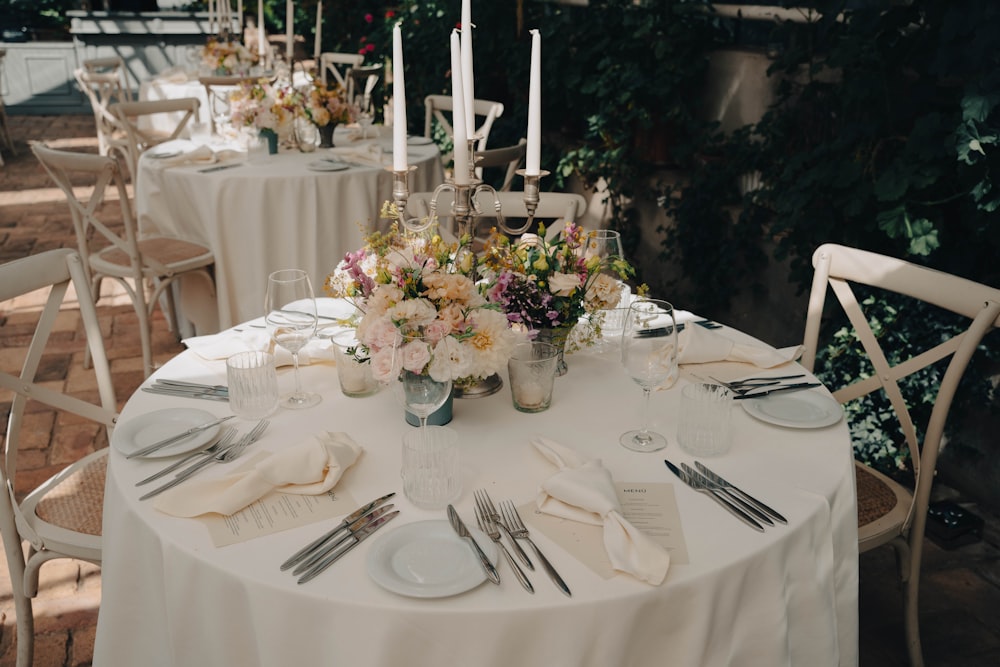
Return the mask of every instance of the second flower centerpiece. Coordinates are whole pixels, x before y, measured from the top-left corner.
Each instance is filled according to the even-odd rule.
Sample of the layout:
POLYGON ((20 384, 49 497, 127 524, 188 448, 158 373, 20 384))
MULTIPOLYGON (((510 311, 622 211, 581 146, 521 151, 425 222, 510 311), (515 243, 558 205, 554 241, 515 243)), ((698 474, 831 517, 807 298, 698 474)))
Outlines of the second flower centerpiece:
POLYGON ((319 128, 321 140, 320 148, 328 148, 333 146, 333 134, 337 125, 350 123, 354 121, 354 115, 351 105, 347 102, 345 90, 339 84, 325 85, 318 79, 306 95, 304 109, 309 120, 319 128))

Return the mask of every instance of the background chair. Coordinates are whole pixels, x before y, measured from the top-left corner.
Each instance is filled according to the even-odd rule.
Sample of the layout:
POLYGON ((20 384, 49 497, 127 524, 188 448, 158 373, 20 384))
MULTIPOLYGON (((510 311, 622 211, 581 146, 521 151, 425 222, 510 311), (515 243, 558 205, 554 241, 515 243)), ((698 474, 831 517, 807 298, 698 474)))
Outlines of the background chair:
POLYGON ((517 171, 525 158, 526 152, 526 139, 522 137, 516 145, 479 151, 475 152, 476 164, 476 171, 478 176, 495 187, 499 191, 510 191, 517 171), (492 180, 484 177, 487 169, 498 171, 503 170, 502 180, 498 177, 492 180))
MULTIPOLYGON (((2 91, 0 91, 0 140, 13 156, 17 156, 17 152, 10 135, 7 116, 2 96, 2 91)), ((4 71, 5 59, 7 51, 5 48, 0 48, 0 81, 5 81, 6 79, 4 71)), ((0 167, 5 163, 0 155, 0 167)))
MULTIPOLYGON (((453 110, 452 99, 451 95, 427 95, 425 99, 425 114, 424 137, 433 138, 434 124, 438 124, 447 136, 453 136, 453 128, 451 122, 450 115, 453 110)), ((501 116, 504 110, 504 105, 499 102, 477 99, 473 103, 477 124, 474 132, 480 136, 475 145, 475 151, 482 151, 486 149, 489 136, 494 121, 501 116)), ((442 155, 446 164, 453 159, 453 154, 442 155)))
MULTIPOLYGON (((103 494, 108 450, 106 438, 117 418, 117 404, 96 311, 90 295, 86 272, 78 252, 60 248, 0 265, 0 303, 46 287, 52 288, 36 325, 19 377, 0 371, 0 387, 13 393, 5 437, 0 479, 0 522, 17 622, 17 666, 28 667, 32 664, 34 631, 32 601, 38 592, 39 571, 43 563, 56 558, 75 558, 100 565, 103 494), (38 411, 40 406, 90 419, 107 429, 95 441, 96 450, 64 468, 25 495, 17 482, 18 455, 26 425, 24 413, 38 411), (70 285, 74 287, 97 384, 99 404, 55 390, 52 381, 38 377, 47 343, 70 285)), ((65 341, 58 342, 61 353, 65 348, 65 341)))
POLYGON ((169 305, 163 310, 175 331, 173 294, 169 287, 178 277, 197 277, 203 280, 203 288, 214 294, 214 281, 209 269, 214 263, 214 256, 208 248, 186 240, 152 235, 139 238, 119 164, 109 157, 55 150, 38 143, 31 143, 32 151, 66 197, 72 217, 80 255, 89 274, 92 294, 95 301, 99 298, 101 281, 106 277, 117 281, 128 293, 138 317, 145 375, 149 376, 153 370, 151 346, 150 315, 161 295, 169 305), (123 228, 120 233, 102 222, 97 216, 109 188, 116 192, 121 210, 123 228), (81 175, 88 175, 96 180, 92 195, 85 201, 74 187, 81 175), (145 284, 148 280, 153 287, 147 297, 145 284))
POLYGON ((138 172, 138 161, 141 154, 155 145, 179 138, 192 120, 197 121, 200 104, 198 98, 179 98, 164 100, 126 102, 112 104, 110 110, 124 130, 126 139, 124 152, 126 165, 133 183, 138 172), (170 132, 150 128, 162 126, 166 123, 155 123, 150 120, 155 116, 175 124, 170 132))
POLYGON ((131 102, 133 97, 124 60, 119 57, 113 57, 84 60, 82 66, 74 71, 74 76, 82 91, 87 95, 94 114, 99 151, 100 155, 108 155, 115 145, 121 147, 125 132, 117 125, 117 120, 110 111, 111 104, 119 102, 131 102))
POLYGON ((348 86, 348 74, 354 68, 360 67, 364 61, 364 54, 359 54, 332 52, 325 52, 320 54, 320 63, 319 72, 322 83, 328 85, 332 76, 333 81, 341 86, 348 94, 348 100, 352 99, 348 86))
POLYGON ((233 75, 229 76, 199 76, 199 81, 205 89, 212 134, 217 134, 219 125, 228 119, 230 111, 230 94, 239 86, 245 83, 254 83, 260 78, 256 76, 244 76, 233 75))
POLYGON ((985 334, 1000 326, 1000 290, 913 264, 865 251, 825 243, 812 255, 815 272, 810 296, 804 340, 805 350, 801 364, 811 371, 814 366, 827 291, 830 287, 848 318, 874 370, 869 377, 834 391, 834 397, 842 404, 880 390, 885 390, 911 454, 916 481, 913 491, 865 465, 855 461, 859 518, 859 550, 863 552, 888 543, 895 549, 903 591, 906 642, 912 666, 923 665, 918 618, 918 598, 922 548, 928 505, 945 424, 958 384, 972 356, 985 334), (906 296, 972 320, 963 332, 919 354, 907 354, 905 360, 893 364, 870 326, 851 283, 906 296), (945 359, 951 357, 938 386, 933 408, 920 444, 913 418, 897 381, 945 359))

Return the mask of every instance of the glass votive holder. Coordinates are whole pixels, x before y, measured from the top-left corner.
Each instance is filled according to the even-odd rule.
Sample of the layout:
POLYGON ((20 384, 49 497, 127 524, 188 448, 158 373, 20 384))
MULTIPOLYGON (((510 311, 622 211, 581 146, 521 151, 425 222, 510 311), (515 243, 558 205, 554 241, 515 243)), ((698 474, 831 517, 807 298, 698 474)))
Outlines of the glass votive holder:
POLYGON ((508 361, 509 383, 514 407, 519 411, 532 413, 544 411, 550 407, 558 362, 559 348, 549 343, 535 341, 518 344, 508 361))
POLYGON ((372 366, 369 359, 357 355, 358 347, 360 343, 357 339, 354 330, 344 330, 331 335, 330 339, 335 351, 335 355, 338 378, 343 394, 350 397, 363 397, 371 395, 377 392, 379 387, 372 374, 372 366))
POLYGON ((226 362, 229 403, 231 412, 242 419, 255 420, 264 418, 272 414, 278 407, 279 395, 274 355, 261 351, 239 352, 229 357, 226 362))
POLYGON ((728 452, 732 443, 731 424, 731 409, 734 402, 732 392, 727 388, 719 385, 700 383, 686 385, 682 390, 677 428, 678 442, 684 451, 694 456, 706 457, 717 456, 728 452))

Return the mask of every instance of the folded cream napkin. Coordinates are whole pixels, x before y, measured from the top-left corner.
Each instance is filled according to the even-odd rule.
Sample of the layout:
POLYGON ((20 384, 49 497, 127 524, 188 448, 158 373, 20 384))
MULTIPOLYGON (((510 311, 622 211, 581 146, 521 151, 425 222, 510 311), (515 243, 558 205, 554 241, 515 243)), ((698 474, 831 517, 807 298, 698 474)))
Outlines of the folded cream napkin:
POLYGON ((610 472, 597 460, 587 460, 569 448, 542 437, 532 439, 533 446, 560 470, 543 483, 536 502, 539 510, 545 513, 584 523, 603 526, 605 548, 614 569, 630 574, 647 583, 658 585, 664 580, 670 563, 669 553, 661 546, 636 528, 624 518, 610 472))
POLYGON ((325 432, 310 436, 303 441, 282 451, 273 453, 251 467, 216 479, 201 479, 196 477, 159 495, 153 504, 157 509, 172 516, 191 517, 207 513, 229 515, 251 504, 273 490, 291 494, 316 495, 324 493, 333 488, 347 469, 356 462, 363 450, 344 432, 325 432))
POLYGON ((346 162, 368 166, 379 167, 383 167, 383 154, 381 149, 378 145, 374 144, 362 145, 355 147, 336 147, 328 149, 329 153, 338 156, 346 162))
POLYGON ((188 73, 183 68, 175 66, 165 70, 156 76, 155 82, 170 83, 186 83, 189 79, 188 73))
POLYGON ((802 353, 801 345, 780 349, 776 349, 765 346, 741 343, 736 342, 715 330, 711 330, 690 323, 678 334, 679 364, 693 364, 723 361, 734 361, 750 363, 761 368, 771 368, 797 359, 802 353))
MULTIPOLYGON (((176 155, 173 155, 168 157, 158 158, 158 162, 165 166, 174 166, 199 163, 208 164, 214 163, 217 159, 216 155, 208 145, 202 145, 183 150, 176 155)), ((154 151, 153 156, 160 152, 165 151, 165 144, 150 150, 154 151)))
MULTIPOLYGON (((271 339, 266 329, 248 326, 240 331, 232 329, 218 333, 184 339, 183 343, 196 354, 207 360, 222 360, 238 352, 254 350, 271 350, 271 339)), ((329 340, 313 339, 299 351, 299 365, 326 362, 335 362, 336 354, 333 344, 329 340)), ((276 344, 273 350, 276 366, 293 365, 292 354, 276 344)))

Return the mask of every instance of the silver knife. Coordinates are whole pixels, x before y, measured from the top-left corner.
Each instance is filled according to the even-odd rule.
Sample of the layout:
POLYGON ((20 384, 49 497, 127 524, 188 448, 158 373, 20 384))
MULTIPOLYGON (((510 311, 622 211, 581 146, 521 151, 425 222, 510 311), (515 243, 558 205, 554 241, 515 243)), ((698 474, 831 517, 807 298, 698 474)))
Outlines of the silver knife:
POLYGON ((386 523, 398 515, 399 511, 395 510, 369 522, 355 532, 351 532, 351 537, 342 543, 324 559, 298 579, 297 583, 301 584, 310 580, 319 574, 341 557, 350 551, 386 523))
POLYGON ((742 521, 759 532, 763 532, 764 528, 760 524, 734 504, 719 494, 714 492, 704 485, 700 485, 668 460, 663 460, 667 467, 683 482, 693 489, 704 493, 715 500, 719 504, 728 511, 742 521))
POLYGON ((729 489, 739 494, 745 499, 756 506, 761 510, 783 524, 787 524, 787 519, 775 510, 758 499, 732 484, 708 468, 700 462, 695 462, 696 468, 704 474, 708 479, 729 489))
POLYGON ((473 537, 470 533, 458 514, 453 505, 449 504, 447 508, 448 519, 452 527, 460 537, 468 539, 472 545, 489 579, 495 584, 500 585, 500 576, 496 569, 473 537))
POLYGON ((724 494, 727 499, 735 503, 739 508, 753 516, 757 521, 773 527, 775 522, 765 513, 736 495, 723 486, 716 483, 689 466, 685 463, 681 463, 681 468, 690 478, 699 484, 719 493, 724 494))
POLYGON ((204 391, 197 391, 185 390, 181 388, 174 388, 163 386, 142 387, 143 391, 159 395, 163 395, 228 402, 229 401, 228 394, 222 394, 204 391))
POLYGON ((814 387, 821 386, 821 383, 815 382, 798 383, 769 388, 763 391, 758 391, 751 393, 738 394, 733 396, 733 400, 740 400, 764 397, 774 393, 790 391, 796 391, 814 387))
POLYGON ((394 508, 394 504, 388 504, 369 513, 357 519, 346 527, 340 536, 331 538, 306 555, 295 567, 292 572, 293 575, 299 575, 306 572, 333 552, 352 536, 355 532, 360 530, 366 525, 376 520, 394 508))
POLYGON ((157 379, 154 383, 154 388, 163 385, 172 386, 180 388, 185 388, 193 390, 200 390, 211 391, 215 393, 228 393, 228 387, 225 385, 211 385, 177 380, 165 379, 157 379))
POLYGON ((285 571, 305 558, 309 553, 323 545, 333 538, 347 530, 350 525, 373 510, 381 506, 389 499, 394 496, 396 492, 391 492, 364 505, 344 518, 342 522, 333 529, 304 547, 287 559, 280 567, 280 571, 285 571))
POLYGON ((220 424, 230 419, 234 418, 235 415, 230 415, 225 417, 203 424, 190 428, 183 432, 159 441, 143 448, 139 450, 126 455, 126 459, 142 456, 152 453, 186 438, 194 434, 220 424))

